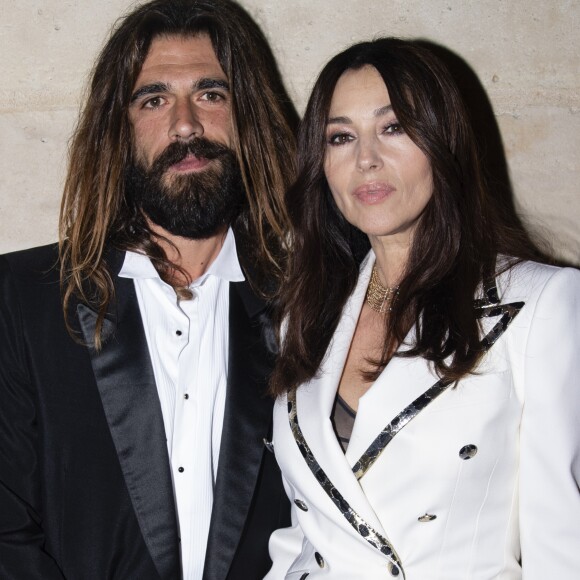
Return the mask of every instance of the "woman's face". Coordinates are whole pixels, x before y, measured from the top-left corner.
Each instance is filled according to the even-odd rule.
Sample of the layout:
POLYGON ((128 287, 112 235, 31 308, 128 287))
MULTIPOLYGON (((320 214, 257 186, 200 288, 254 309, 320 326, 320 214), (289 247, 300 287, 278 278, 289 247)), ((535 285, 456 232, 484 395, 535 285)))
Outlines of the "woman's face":
POLYGON ((337 82, 331 103, 326 132, 325 175, 337 206, 348 221, 368 235, 371 241, 392 242, 408 246, 418 221, 432 194, 432 171, 427 157, 403 131, 392 109, 388 91, 380 75, 374 67, 366 66, 362 69, 346 71, 337 82))

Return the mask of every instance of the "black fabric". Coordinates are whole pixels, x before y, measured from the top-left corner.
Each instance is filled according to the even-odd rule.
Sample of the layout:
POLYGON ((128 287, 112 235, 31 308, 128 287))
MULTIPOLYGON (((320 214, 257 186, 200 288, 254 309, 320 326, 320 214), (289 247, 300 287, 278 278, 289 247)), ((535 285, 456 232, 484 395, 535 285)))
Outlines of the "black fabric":
MULTIPOLYGON (((152 367, 147 348, 147 344, 132 280, 120 279, 123 284, 122 305, 117 309, 118 317, 115 323, 115 329, 100 351, 90 350, 92 366, 102 403, 127 487, 144 539, 161 578, 174 578, 179 568, 177 526, 171 477, 168 469, 169 461, 163 419, 152 367)), ((78 304, 77 312, 85 340, 89 344, 94 336, 97 314, 83 304, 78 304)))
MULTIPOLYGON (((0 579, 86 580, 121 579, 179 580, 180 576, 178 534, 163 424, 142 324, 132 281, 116 278, 116 301, 106 322, 106 341, 100 354, 72 340, 65 327, 62 315, 56 245, 0 256, 0 579)), ((288 506, 273 456, 264 450, 262 439, 271 429, 271 401, 262 396, 273 359, 263 340, 272 333, 264 310, 249 315, 239 295, 249 290, 245 283, 241 293, 231 284, 230 370, 220 464, 206 560, 206 580, 249 580, 261 578, 268 566, 267 537, 277 527, 288 524, 288 506)), ((96 315, 85 305, 73 305, 73 319, 78 315, 79 338, 91 337, 96 315)), ((114 275, 121 266, 122 254, 113 251, 109 257, 114 275)))
MULTIPOLYGON (((214 507, 211 524, 204 572, 204 580, 224 579, 230 569, 234 554, 238 549, 240 554, 247 552, 241 559, 244 565, 232 569, 229 578, 261 578, 267 571, 269 562, 266 548, 268 538, 263 536, 263 531, 281 526, 276 512, 272 513, 267 509, 261 510, 262 518, 253 519, 246 532, 251 542, 238 547, 240 537, 239 530, 244 527, 256 486, 266 490, 272 487, 264 484, 264 473, 260 474, 260 464, 264 455, 264 439, 269 438, 272 409, 271 400, 265 396, 267 385, 267 378, 272 367, 274 356, 263 337, 264 331, 263 324, 256 320, 252 321, 243 305, 243 290, 247 285, 234 282, 230 296, 230 338, 228 381, 228 396, 226 403, 214 507)), ((274 505, 282 498, 275 494, 270 502, 274 505)))
POLYGON ((336 436, 344 452, 346 453, 350 440, 351 435, 353 430, 356 417, 356 412, 337 394, 332 409, 330 418, 336 436))

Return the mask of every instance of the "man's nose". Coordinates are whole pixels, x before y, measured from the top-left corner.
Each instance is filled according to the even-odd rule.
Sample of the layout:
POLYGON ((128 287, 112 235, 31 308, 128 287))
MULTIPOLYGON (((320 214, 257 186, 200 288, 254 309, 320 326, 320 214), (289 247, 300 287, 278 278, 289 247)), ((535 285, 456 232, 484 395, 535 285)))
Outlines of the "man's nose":
POLYGON ((199 117, 199 113, 194 105, 189 98, 180 99, 176 102, 172 111, 172 116, 170 130, 170 137, 172 141, 179 140, 189 140, 195 137, 199 137, 203 136, 204 128, 202 123, 199 117))

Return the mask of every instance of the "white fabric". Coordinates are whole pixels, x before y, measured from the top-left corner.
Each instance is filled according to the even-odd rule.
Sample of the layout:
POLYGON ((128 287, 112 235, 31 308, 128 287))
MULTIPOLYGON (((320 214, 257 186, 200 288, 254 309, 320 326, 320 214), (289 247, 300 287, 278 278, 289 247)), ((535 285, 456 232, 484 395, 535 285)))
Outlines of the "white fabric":
POLYGON ((165 426, 181 541, 181 554, 184 580, 201 580, 202 576, 213 501, 213 488, 216 478, 225 404, 228 356, 229 282, 245 280, 237 256, 234 237, 230 229, 219 254, 203 276, 192 283, 190 287, 194 295, 192 300, 178 302, 174 289, 162 281, 148 257, 128 251, 119 276, 133 279, 146 335, 165 426))
MULTIPOLYGON (((328 418, 362 304, 374 260, 372 253, 362 268, 359 283, 348 302, 318 377, 297 390, 298 417, 302 432, 320 466, 353 509, 378 532, 389 539, 401 560, 406 580, 576 580, 580 572, 580 355, 580 272, 524 262, 499 278, 498 289, 502 304, 524 300, 525 305, 485 357, 477 375, 470 376, 432 402, 394 437, 372 468, 357 482, 350 468, 389 421, 438 379, 423 359, 394 358, 361 400, 346 456, 341 449, 328 418), (464 445, 477 445, 477 455, 464 461, 458 453, 464 445), (437 516, 429 521, 418 520, 425 513, 437 516)), ((275 404, 273 443, 289 498, 307 503, 308 512, 292 506, 293 527, 274 532, 269 545, 274 564, 267 580, 314 578, 382 580, 392 578, 387 567, 387 558, 356 533, 318 483, 304 460, 289 427, 286 401, 284 396, 275 404), (324 568, 316 564, 315 551, 325 559, 324 568)), ((499 319, 482 319, 485 332, 499 319)))

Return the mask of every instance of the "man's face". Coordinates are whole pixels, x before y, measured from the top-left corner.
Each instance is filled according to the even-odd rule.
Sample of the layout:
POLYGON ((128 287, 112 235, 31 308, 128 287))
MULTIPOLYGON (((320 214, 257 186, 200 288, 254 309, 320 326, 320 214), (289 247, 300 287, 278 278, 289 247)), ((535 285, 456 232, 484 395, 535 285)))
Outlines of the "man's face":
POLYGON ((238 165, 234 154, 229 147, 232 131, 230 114, 231 98, 227 79, 218 61, 208 36, 203 34, 193 37, 171 36, 154 39, 135 85, 129 109, 129 118, 133 128, 134 164, 127 173, 127 189, 139 206, 151 220, 173 234, 193 238, 207 238, 230 223, 239 206, 241 190, 238 165))
MULTIPOLYGON (((228 81, 216 57, 210 38, 204 34, 193 37, 172 36, 154 38, 134 88, 128 115, 133 128, 137 162, 148 168, 170 143, 177 141, 188 141, 195 137, 203 137, 230 147, 232 127, 230 118, 231 98, 228 81)), ((172 176, 192 172, 202 172, 209 163, 202 159, 189 159, 172 168, 167 177, 170 181, 172 176)))

